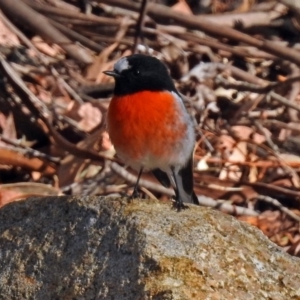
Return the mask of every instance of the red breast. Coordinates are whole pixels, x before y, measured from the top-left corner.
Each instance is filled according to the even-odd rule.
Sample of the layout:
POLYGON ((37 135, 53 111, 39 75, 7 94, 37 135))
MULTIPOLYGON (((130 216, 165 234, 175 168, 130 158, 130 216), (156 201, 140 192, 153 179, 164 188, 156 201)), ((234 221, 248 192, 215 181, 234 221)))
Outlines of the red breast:
POLYGON ((142 91, 131 94, 116 96, 112 98, 108 112, 108 128, 110 137, 118 153, 132 160, 140 161, 148 154, 152 156, 167 159, 175 147, 179 140, 183 139, 186 134, 187 124, 182 121, 182 113, 181 108, 178 104, 172 93, 160 91, 142 91))

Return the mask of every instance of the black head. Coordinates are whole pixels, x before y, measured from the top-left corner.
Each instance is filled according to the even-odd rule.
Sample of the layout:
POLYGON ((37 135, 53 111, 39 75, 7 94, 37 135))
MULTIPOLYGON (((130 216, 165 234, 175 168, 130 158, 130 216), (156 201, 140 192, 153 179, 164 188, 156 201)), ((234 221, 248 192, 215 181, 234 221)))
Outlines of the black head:
POLYGON ((115 95, 120 95, 131 94, 136 92, 145 90, 152 91, 161 91, 165 90, 172 91, 176 92, 176 89, 166 67, 162 62, 157 59, 153 57, 140 54, 137 54, 129 56, 120 59, 114 66, 114 71, 105 71, 104 74, 115 77, 115 89, 114 91, 115 95))

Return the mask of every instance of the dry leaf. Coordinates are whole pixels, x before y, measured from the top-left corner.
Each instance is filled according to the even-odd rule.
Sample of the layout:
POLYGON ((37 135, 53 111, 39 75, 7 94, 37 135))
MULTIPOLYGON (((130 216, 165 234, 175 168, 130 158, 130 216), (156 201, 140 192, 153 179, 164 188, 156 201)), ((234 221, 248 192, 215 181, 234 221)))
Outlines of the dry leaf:
POLYGON ((52 44, 51 46, 47 43, 40 37, 38 36, 36 36, 32 38, 32 42, 37 49, 41 52, 49 56, 54 57, 60 56, 65 53, 64 52, 62 49, 62 48, 55 44, 52 44))
MULTIPOLYGON (((87 70, 86 79, 91 81, 95 81, 96 83, 103 82, 110 82, 114 80, 108 76, 107 76, 102 72, 104 71, 113 69, 113 66, 118 59, 116 59, 112 61, 107 61, 110 53, 115 49, 117 43, 115 43, 103 50, 99 55, 94 61, 94 63, 89 66, 87 70)), ((131 54, 131 51, 128 50, 124 51, 124 52, 120 58, 131 54)))
POLYGON ((6 184, 0 185, 0 207, 11 202, 27 198, 31 196, 56 196, 60 194, 59 190, 56 189, 48 185, 40 183, 26 182, 19 182, 21 183, 6 184))
POLYGON ((1 46, 10 47, 16 47, 20 45, 20 43, 18 37, 0 20, 0 44, 1 46))
POLYGON ((226 162, 224 166, 219 175, 220 180, 221 179, 226 179, 239 180, 242 174, 241 170, 240 172, 240 167, 236 165, 233 165, 231 162, 244 162, 246 161, 247 151, 247 143, 245 142, 239 142, 235 145, 236 142, 230 137, 228 136, 223 136, 224 141, 223 145, 226 145, 226 149, 224 149, 223 153, 223 157, 226 159, 230 161, 230 162, 226 162))
MULTIPOLYGON (((235 133, 237 137, 243 140, 245 140, 249 139, 258 144, 260 144, 266 141, 266 139, 264 135, 254 132, 254 130, 250 127, 245 126, 241 125, 236 125, 231 128, 235 133)), ((266 129, 265 133, 270 137, 271 135, 270 131, 269 131, 266 129)))
POLYGON ((98 125, 100 124, 102 119, 102 115, 101 111, 90 103, 85 103, 79 107, 78 114, 81 118, 81 119, 78 124, 79 128, 87 132, 91 131, 93 129, 98 125))
POLYGON ((100 150, 105 151, 110 150, 114 147, 113 146, 110 139, 107 131, 106 131, 102 133, 101 138, 101 147, 102 149, 100 150))
POLYGON ((190 8, 188 4, 187 4, 185 0, 179 0, 177 4, 173 5, 172 8, 173 10, 179 12, 183 14, 189 15, 193 15, 193 13, 190 8))
POLYGON ((53 175, 56 171, 52 166, 48 165, 38 158, 29 158, 24 156, 23 154, 11 149, 8 149, 0 148, 0 164, 7 165, 9 165, 19 167, 29 170, 34 171, 38 171, 43 172, 44 175, 49 175, 49 176, 53 175))
MULTIPOLYGON (((14 119, 12 113, 8 113, 10 114, 6 117, 4 114, 0 113, 0 128, 2 128, 2 133, 3 137, 4 137, 11 140, 15 140, 17 139, 17 135, 15 125, 14 119)), ((0 140, 0 146, 3 145, 7 144, 6 143, 0 140)))

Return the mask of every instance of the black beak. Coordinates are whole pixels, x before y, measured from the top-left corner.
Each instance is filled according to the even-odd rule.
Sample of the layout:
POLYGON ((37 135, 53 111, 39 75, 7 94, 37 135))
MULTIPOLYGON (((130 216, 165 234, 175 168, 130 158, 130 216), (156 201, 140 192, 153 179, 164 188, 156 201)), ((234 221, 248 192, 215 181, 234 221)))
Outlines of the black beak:
POLYGON ((119 78, 120 76, 117 72, 113 71, 104 71, 103 73, 109 76, 111 76, 115 78, 119 78))

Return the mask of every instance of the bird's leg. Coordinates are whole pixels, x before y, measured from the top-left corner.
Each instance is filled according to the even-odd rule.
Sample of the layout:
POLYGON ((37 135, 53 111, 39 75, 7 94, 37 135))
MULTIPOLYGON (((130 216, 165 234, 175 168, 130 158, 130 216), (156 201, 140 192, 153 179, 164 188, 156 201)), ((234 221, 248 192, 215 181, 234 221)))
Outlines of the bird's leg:
POLYGON ((138 198, 139 197, 138 188, 140 178, 143 171, 143 167, 141 167, 139 172, 138 175, 136 183, 134 187, 134 189, 132 195, 131 194, 130 199, 138 198))
POLYGON ((171 170, 174 178, 175 184, 175 192, 176 196, 175 201, 176 201, 174 207, 178 210, 176 211, 181 211, 181 209, 185 209, 188 208, 188 207, 184 205, 179 191, 178 184, 177 175, 175 171, 174 167, 171 167, 171 170))

